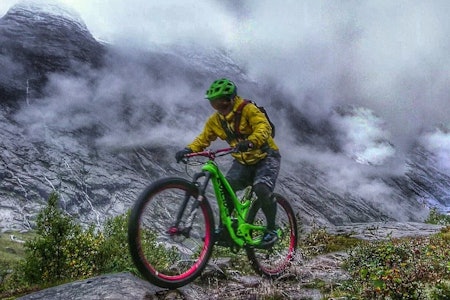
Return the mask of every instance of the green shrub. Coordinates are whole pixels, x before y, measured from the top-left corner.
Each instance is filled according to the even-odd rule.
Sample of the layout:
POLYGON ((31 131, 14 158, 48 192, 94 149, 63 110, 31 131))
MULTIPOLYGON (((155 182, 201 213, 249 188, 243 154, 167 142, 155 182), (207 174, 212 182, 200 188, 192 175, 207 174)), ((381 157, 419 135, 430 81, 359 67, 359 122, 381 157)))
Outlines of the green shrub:
POLYGON ((311 231, 301 236, 299 243, 299 247, 305 257, 313 257, 321 254, 328 253, 345 250, 354 247, 360 243, 361 241, 348 235, 333 235, 327 232, 325 228, 313 227, 311 231))
POLYGON ((425 295, 429 285, 434 285, 444 279, 450 279, 450 266, 448 260, 450 253, 450 244, 438 235, 427 238, 403 239, 392 239, 388 241, 381 241, 371 243, 367 242, 349 251, 349 256, 345 263, 345 267, 350 273, 352 280, 346 283, 346 288, 350 295, 355 295, 360 299, 427 299, 425 295))
POLYGON ((437 283, 436 284, 436 285, 430 288, 429 298, 432 300, 450 299, 450 281, 446 280, 448 281, 441 281, 437 283))
POLYGON ((100 246, 103 242, 103 238, 95 232, 94 227, 85 230, 69 216, 65 215, 58 207, 58 195, 54 193, 49 197, 47 206, 38 214, 36 231, 37 235, 35 238, 25 243, 25 257, 21 270, 26 281, 32 284, 54 283, 79 278, 84 278, 97 274, 98 266, 96 263, 100 246))
POLYGON ((58 208, 58 195, 54 192, 49 196, 47 205, 40 211, 37 217, 37 226, 32 238, 26 241, 21 252, 22 259, 9 260, 5 259, 0 260, 0 298, 61 283, 89 277, 106 273, 128 271, 138 274, 131 260, 129 253, 127 241, 127 232, 128 214, 115 217, 107 220, 102 231, 92 226, 85 229, 72 218, 58 208))
POLYGON ((430 210, 430 213, 428 217, 425 221, 426 223, 440 225, 450 225, 450 215, 446 215, 439 213, 437 209, 434 208, 430 210))
POLYGON ((127 226, 129 217, 129 213, 126 214, 117 216, 106 221, 103 231, 103 242, 100 247, 100 255, 99 259, 100 271, 102 273, 107 273, 128 271, 137 275, 139 273, 133 264, 128 247, 127 232, 127 226))

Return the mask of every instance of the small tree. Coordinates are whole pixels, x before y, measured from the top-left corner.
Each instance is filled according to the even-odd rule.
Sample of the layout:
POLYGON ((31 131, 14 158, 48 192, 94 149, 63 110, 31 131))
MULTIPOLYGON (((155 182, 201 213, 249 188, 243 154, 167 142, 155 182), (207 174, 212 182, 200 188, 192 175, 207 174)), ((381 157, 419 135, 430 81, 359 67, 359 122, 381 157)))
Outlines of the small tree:
POLYGON ((37 237, 25 244, 25 253, 24 274, 26 279, 31 283, 39 283, 59 280, 64 277, 63 254, 64 256, 63 246, 63 242, 70 232, 74 231, 75 227, 70 218, 62 214, 58 207, 58 197, 56 193, 52 193, 49 198, 47 206, 38 214, 37 221, 37 230, 36 228, 37 237))
POLYGON ((23 266, 23 271, 25 279, 30 283, 53 283, 63 281, 70 279, 87 277, 96 274, 97 266, 96 261, 102 241, 102 236, 97 234, 92 227, 85 231, 80 225, 75 223, 72 217, 66 215, 59 209, 58 204, 59 197, 56 193, 52 193, 49 198, 47 206, 38 214, 37 221, 36 237, 25 244, 25 258, 23 266))
POLYGON ((127 232, 127 226, 129 218, 129 213, 127 213, 107 220, 104 226, 103 235, 104 240, 100 249, 99 264, 101 267, 100 273, 105 273, 129 271, 135 274, 139 274, 133 264, 128 247, 127 232))

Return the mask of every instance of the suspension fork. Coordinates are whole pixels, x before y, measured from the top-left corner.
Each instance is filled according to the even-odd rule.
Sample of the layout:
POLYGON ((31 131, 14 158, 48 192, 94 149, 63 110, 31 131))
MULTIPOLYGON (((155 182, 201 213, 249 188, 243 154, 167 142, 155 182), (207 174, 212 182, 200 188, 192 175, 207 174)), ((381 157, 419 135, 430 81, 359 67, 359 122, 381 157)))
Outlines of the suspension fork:
POLYGON ((177 214, 176 220, 174 224, 169 230, 169 235, 174 235, 180 233, 188 237, 190 230, 192 226, 191 222, 192 223, 195 217, 196 211, 204 197, 205 192, 211 176, 210 172, 202 172, 194 174, 192 183, 199 188, 199 192, 196 200, 193 204, 186 220, 185 228, 180 230, 179 226, 181 222, 184 213, 187 207, 189 200, 192 195, 193 194, 189 191, 186 192, 181 206, 177 214), (202 177, 205 177, 203 184, 199 187, 198 179, 202 177))
POLYGON ((199 194, 197 199, 199 204, 204 198, 204 196, 211 177, 211 173, 209 172, 200 172, 195 174, 194 174, 192 183, 198 187, 199 187, 199 194), (202 177, 205 177, 205 180, 204 180, 202 185, 200 187, 199 184, 198 179, 202 177))

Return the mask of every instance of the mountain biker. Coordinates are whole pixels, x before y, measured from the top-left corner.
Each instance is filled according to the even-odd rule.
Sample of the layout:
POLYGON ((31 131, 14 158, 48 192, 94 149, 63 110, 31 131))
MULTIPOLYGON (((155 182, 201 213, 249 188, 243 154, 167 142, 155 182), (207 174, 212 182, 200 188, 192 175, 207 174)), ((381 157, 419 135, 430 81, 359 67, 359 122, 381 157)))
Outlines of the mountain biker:
MULTIPOLYGON (((234 126, 234 116, 244 99, 237 95, 237 86, 227 78, 222 78, 214 81, 206 92, 205 97, 216 111, 207 119, 203 131, 185 148, 177 152, 175 156, 178 163, 187 154, 202 151, 218 138, 227 141, 231 147, 235 147, 239 152, 231 154, 234 159, 232 165, 226 175, 227 179, 234 191, 241 190, 251 184, 267 220, 267 229, 262 240, 262 246, 269 246, 276 242, 277 237, 275 221, 277 205, 272 195, 279 172, 281 157, 279 150, 271 135, 272 128, 263 112, 252 103, 243 106, 239 129, 244 138, 232 136, 234 126)), ((232 200, 227 198, 227 207, 232 207, 232 200)))

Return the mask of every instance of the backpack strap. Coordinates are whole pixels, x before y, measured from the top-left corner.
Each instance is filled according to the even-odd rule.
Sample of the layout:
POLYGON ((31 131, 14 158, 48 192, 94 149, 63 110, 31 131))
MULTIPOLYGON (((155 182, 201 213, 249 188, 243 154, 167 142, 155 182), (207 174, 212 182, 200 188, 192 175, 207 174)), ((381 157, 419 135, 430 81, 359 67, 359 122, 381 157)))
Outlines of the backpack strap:
POLYGON ((235 113, 234 120, 234 131, 237 139, 242 139, 243 137, 243 136, 240 131, 239 127, 242 115, 242 111, 245 106, 249 103, 251 103, 251 101, 245 99, 238 107, 235 113))
POLYGON ((219 115, 219 119, 222 126, 227 136, 227 142, 230 143, 233 139, 239 140, 244 138, 239 129, 239 127, 242 115, 242 111, 245 106, 246 105, 252 101, 248 100, 244 100, 238 107, 236 111, 233 113, 235 113, 234 118, 234 126, 233 130, 229 127, 227 121, 222 118, 219 115))
POLYGON ((231 143, 232 140, 236 138, 235 134, 230 128, 226 120, 222 118, 218 115, 219 120, 223 129, 225 132, 227 137, 226 140, 229 143, 231 143))

